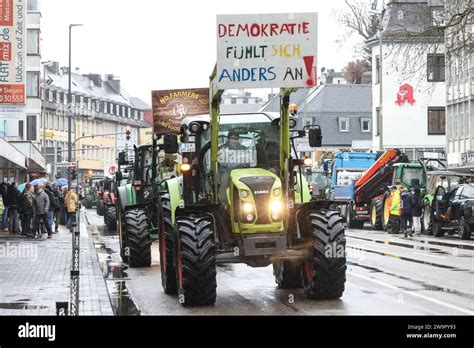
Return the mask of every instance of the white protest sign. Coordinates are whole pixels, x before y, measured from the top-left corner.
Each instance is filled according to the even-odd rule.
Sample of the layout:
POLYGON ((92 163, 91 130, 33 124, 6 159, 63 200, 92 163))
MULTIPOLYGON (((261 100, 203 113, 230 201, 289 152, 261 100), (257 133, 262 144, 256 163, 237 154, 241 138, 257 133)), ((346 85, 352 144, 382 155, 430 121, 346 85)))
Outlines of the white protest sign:
POLYGON ((292 14, 221 15, 217 16, 217 74, 216 78, 217 88, 222 89, 251 88, 291 88, 310 87, 316 85, 317 49, 317 13, 294 13, 292 14))

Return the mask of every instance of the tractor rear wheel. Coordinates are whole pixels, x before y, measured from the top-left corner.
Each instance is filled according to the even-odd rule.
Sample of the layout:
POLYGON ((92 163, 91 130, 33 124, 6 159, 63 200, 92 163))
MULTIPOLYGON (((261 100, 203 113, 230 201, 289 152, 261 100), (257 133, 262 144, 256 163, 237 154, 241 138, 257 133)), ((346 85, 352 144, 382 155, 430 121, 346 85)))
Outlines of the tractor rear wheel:
POLYGON ((275 278, 276 283, 277 283, 279 288, 283 289, 287 289, 302 288, 302 278, 301 271, 302 267, 301 265, 301 261, 280 260, 273 263, 273 271, 275 278))
POLYGON ((163 195, 161 198, 161 211, 159 225, 159 231, 160 235, 159 237, 160 259, 161 277, 163 289, 166 294, 177 294, 177 289, 176 270, 174 264, 174 246, 172 216, 169 195, 163 195))
POLYGON ((110 205, 112 206, 107 206, 105 209, 104 218, 104 222, 106 226, 109 231, 116 231, 117 229, 117 210, 115 205, 110 205))
POLYGON ((136 208, 125 211, 126 240, 126 255, 128 252, 128 260, 129 266, 133 268, 138 267, 151 267, 151 242, 150 238, 148 218, 145 210, 136 208))
POLYGON ((351 206, 349 205, 346 210, 346 228, 357 229, 362 229, 364 226, 364 221, 354 219, 354 216, 353 211, 351 206))
POLYGON ((105 205, 103 200, 102 199, 98 199, 97 206, 97 215, 102 216, 104 216, 105 210, 105 205))
POLYGON ((431 208, 431 206, 427 205, 426 204, 423 210, 423 228, 424 234, 430 235, 434 234, 432 230, 434 217, 431 208))
POLYGON ((387 199, 389 198, 388 196, 383 199, 381 221, 381 226, 384 231, 389 231, 389 230, 391 226, 390 218, 391 204, 391 200, 387 199))
POLYGON ((313 299, 336 299, 341 297, 344 291, 346 278, 346 261, 345 248, 346 242, 344 229, 341 218, 338 212, 332 211, 316 211, 311 213, 309 217, 310 221, 311 237, 313 243, 310 255, 310 259, 304 261, 302 269, 303 277, 303 285, 304 291, 307 297, 313 299))
POLYGON ((85 208, 87 209, 91 209, 92 207, 92 196, 90 195, 85 195, 83 203, 85 208))
POLYGON ((381 230, 382 228, 383 208, 383 199, 379 198, 377 198, 372 201, 371 210, 371 220, 370 218, 372 228, 375 230, 381 230))
POLYGON ((444 236, 445 232, 442 228, 440 224, 438 223, 434 223, 432 224, 432 228, 433 234, 434 236, 439 238, 444 236))
POLYGON ((178 292, 180 296, 180 303, 184 306, 203 306, 214 305, 216 298, 216 262, 213 223, 212 219, 206 215, 191 215, 177 218, 176 223, 176 268, 178 288, 178 292))

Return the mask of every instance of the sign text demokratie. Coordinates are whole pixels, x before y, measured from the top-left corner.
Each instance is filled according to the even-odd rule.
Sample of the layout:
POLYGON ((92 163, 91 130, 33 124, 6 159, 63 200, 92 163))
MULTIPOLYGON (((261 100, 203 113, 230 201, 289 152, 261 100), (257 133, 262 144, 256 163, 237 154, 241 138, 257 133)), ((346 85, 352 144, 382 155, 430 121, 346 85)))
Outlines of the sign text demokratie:
POLYGON ((292 14, 229 15, 217 16, 217 87, 221 89, 239 88, 290 87, 308 87, 316 85, 317 39, 317 13, 296 13, 292 14))

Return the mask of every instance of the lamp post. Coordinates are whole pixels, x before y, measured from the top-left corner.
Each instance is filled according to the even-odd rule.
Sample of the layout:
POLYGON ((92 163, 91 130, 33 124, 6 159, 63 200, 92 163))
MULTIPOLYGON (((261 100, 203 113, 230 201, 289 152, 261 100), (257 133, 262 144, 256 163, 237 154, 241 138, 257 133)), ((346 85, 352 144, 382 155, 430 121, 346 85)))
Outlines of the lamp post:
MULTIPOLYGON (((71 112, 68 118, 68 162, 71 163, 72 161, 72 122, 72 81, 71 77, 72 73, 72 27, 82 26, 82 24, 69 24, 69 58, 68 81, 68 95, 69 93, 68 99, 70 104, 71 112)), ((71 178, 68 170, 68 188, 71 189, 71 178)))

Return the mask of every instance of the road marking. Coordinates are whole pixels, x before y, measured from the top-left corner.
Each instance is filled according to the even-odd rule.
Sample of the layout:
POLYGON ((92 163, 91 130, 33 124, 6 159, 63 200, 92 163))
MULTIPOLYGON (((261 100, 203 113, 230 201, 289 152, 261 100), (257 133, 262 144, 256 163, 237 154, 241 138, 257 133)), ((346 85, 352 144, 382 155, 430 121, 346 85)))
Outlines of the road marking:
POLYGON ((424 256, 432 257, 434 258, 445 259, 445 257, 441 256, 432 255, 420 253, 413 252, 413 254, 424 256))
POLYGON ((430 297, 416 293, 411 292, 409 291, 403 290, 397 287, 377 280, 357 274, 348 270, 347 273, 356 277, 369 281, 373 282, 382 286, 387 287, 391 289, 396 290, 415 297, 421 298, 428 301, 447 307, 470 315, 474 315, 474 311, 470 311, 460 307, 430 297))

